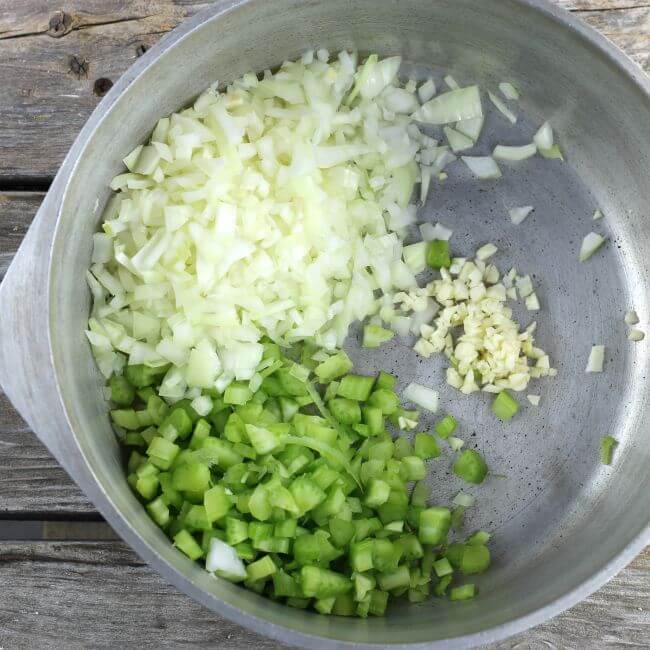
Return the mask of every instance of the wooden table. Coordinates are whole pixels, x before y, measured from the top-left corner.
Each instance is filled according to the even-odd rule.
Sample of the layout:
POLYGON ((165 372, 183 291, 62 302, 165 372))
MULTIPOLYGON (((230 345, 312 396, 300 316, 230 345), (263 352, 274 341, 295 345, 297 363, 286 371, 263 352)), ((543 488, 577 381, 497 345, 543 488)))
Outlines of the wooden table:
MULTIPOLYGON (((158 577, 115 535, 0 393, 0 649, 31 648, 197 646, 277 648, 279 644, 251 633, 210 613, 158 577)), ((167 31, 209 3, 189 0, 65 0, 0 0, 0 273, 2 277, 67 150, 101 96, 128 66, 167 31)), ((650 547, 619 575, 590 598, 555 619, 492 648, 563 648, 650 647, 650 547)), ((645 69, 650 69, 650 2, 646 0, 555 0, 612 39, 645 69)))

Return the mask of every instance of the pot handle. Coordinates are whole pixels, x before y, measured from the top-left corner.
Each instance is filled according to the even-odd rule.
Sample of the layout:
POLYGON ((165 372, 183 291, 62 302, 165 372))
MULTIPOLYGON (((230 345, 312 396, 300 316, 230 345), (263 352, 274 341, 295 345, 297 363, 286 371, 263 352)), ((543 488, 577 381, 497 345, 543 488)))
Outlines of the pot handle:
POLYGON ((12 403, 31 428, 56 456, 60 455, 52 422, 54 409, 62 409, 58 397, 49 347, 48 319, 49 307, 46 302, 51 249, 60 203, 60 193, 54 185, 45 198, 35 217, 0 286, 0 384, 12 403))

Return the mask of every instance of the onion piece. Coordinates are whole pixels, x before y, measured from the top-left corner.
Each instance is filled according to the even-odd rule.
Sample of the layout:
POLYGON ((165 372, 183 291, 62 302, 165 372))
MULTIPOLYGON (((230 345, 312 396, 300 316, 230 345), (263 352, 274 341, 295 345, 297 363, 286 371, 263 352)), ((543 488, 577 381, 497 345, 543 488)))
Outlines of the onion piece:
POLYGON ((454 77, 450 75, 446 75, 443 80, 444 80, 445 84, 452 90, 456 90, 460 88, 459 84, 457 82, 454 78, 454 77))
POLYGON ((245 579, 247 574, 243 561, 239 557, 235 549, 214 536, 210 541, 209 551, 206 557, 206 570, 211 573, 215 573, 231 581, 237 581, 245 579))
POLYGON ((465 445, 465 441, 455 436, 451 436, 446 440, 453 451, 458 451, 465 445))
POLYGON ((463 151, 474 146, 474 141, 464 134, 448 126, 444 126, 443 131, 451 149, 455 152, 463 151))
POLYGON ((432 171, 431 167, 426 165, 420 165, 420 202, 423 206, 426 202, 430 186, 432 171))
POLYGON ((520 94, 511 82, 501 82, 499 84, 499 88, 504 97, 509 100, 519 100, 520 94))
POLYGON ((455 127, 456 131, 462 133, 476 142, 480 135, 484 122, 484 116, 480 116, 480 117, 463 120, 456 122, 455 127))
POLYGON ((465 163, 472 173, 480 179, 497 179, 502 176, 501 172, 497 164, 491 156, 476 156, 472 157, 468 156, 462 156, 461 159, 465 163))
POLYGON ((516 207, 509 210, 508 213, 513 224, 518 225, 522 223, 534 209, 533 206, 523 206, 521 207, 516 207))
POLYGON ((479 90, 477 86, 471 86, 460 89, 453 90, 435 97, 424 104, 412 115, 413 119, 424 123, 437 124, 446 124, 462 120, 477 118, 483 115, 479 90))
POLYGON ((637 328, 633 328, 629 331, 628 335, 628 339, 633 342, 637 342, 642 341, 645 337, 645 333, 637 328))
POLYGON ((413 274, 417 275, 426 269, 426 242, 422 241, 404 247, 402 251, 403 259, 406 264, 413 274))
POLYGON ((439 395, 437 391, 416 383, 410 383, 403 392, 404 399, 434 413, 438 410, 439 395))
POLYGON ((582 242, 579 254, 579 261, 583 262, 590 258, 603 244, 605 242, 606 238, 597 233, 591 232, 585 236, 582 242))
POLYGON ((487 260, 495 254, 499 250, 495 245, 491 243, 487 243, 476 251, 476 259, 483 261, 487 260))
POLYGON ((527 394, 527 399, 532 405, 537 406, 539 405, 541 399, 539 395, 533 394, 527 394))
POLYGON ((624 319, 625 323, 631 326, 639 323, 639 318, 637 312, 634 310, 629 310, 625 315, 624 319))
POLYGON ((593 220, 599 220, 603 218, 605 216, 604 215, 600 209, 596 209, 593 215, 593 220))
POLYGON ((488 91, 488 96, 495 107, 514 125, 517 121, 517 117, 505 104, 499 97, 492 93, 493 92, 488 91))
POLYGON ((424 104, 435 96, 436 92, 436 87, 434 82, 431 78, 422 84, 417 90, 420 101, 424 104))
POLYGON ((429 222, 419 225, 419 228, 422 238, 426 242, 436 240, 443 240, 447 241, 451 238, 453 231, 438 223, 434 225, 429 222))
POLYGON ((513 162, 525 160, 533 156, 537 153, 537 146, 533 143, 521 146, 511 146, 497 145, 492 154, 494 158, 513 162))
POLYGON ((475 496, 465 493, 461 491, 453 498, 452 503, 457 506, 468 507, 474 506, 475 501, 475 496))
POLYGON ((605 347, 604 345, 595 345, 591 348, 585 372, 588 373, 599 373, 603 370, 605 347))
POLYGON ((540 150, 550 150, 554 143, 554 137, 552 127, 548 121, 543 123, 536 133, 533 138, 534 142, 540 150))
POLYGON ((525 305, 528 311, 538 311, 540 308, 540 304, 537 296, 535 292, 530 293, 525 299, 525 305))

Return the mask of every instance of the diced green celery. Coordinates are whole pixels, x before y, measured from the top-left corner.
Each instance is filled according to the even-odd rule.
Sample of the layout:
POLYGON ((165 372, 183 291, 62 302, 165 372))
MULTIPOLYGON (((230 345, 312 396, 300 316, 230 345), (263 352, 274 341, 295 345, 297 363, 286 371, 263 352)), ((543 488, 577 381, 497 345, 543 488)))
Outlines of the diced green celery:
POLYGON ((390 493, 390 485, 382 480, 373 478, 368 481, 363 503, 367 506, 373 508, 380 506, 388 500, 390 493))
POLYGON ((211 430, 209 422, 201 417, 195 425, 193 433, 189 443, 189 448, 195 450, 201 448, 202 445, 205 439, 209 437, 211 430))
POLYGON ((337 392, 338 396, 358 401, 367 401, 370 396, 375 381, 373 377, 352 374, 348 374, 341 379, 337 392))
POLYGON ((333 544, 338 547, 347 547, 355 533, 355 525, 350 521, 343 520, 339 517, 334 517, 329 520, 329 528, 333 544))
POLYGON ((365 325, 363 331, 363 338, 362 347, 367 348, 378 348, 381 344, 390 340, 395 336, 395 333, 391 330, 386 329, 382 327, 374 325, 365 325))
POLYGON ((455 418, 451 415, 447 415, 434 426, 435 431, 441 438, 446 439, 453 434, 457 427, 457 422, 455 418))
POLYGON ((388 500, 377 509, 380 520, 384 525, 393 521, 404 520, 406 517, 408 509, 408 497, 406 492, 394 490, 391 490, 388 500))
POLYGON ((141 364, 135 365, 127 365, 125 368, 124 374, 129 383, 137 388, 142 388, 153 385, 162 374, 166 373, 169 367, 168 365, 156 368, 152 368, 141 364))
POLYGON ((275 524, 274 533, 274 537, 285 538, 293 538, 296 536, 297 524, 297 519, 293 518, 288 518, 284 520, 275 524))
POLYGON ((337 596, 335 599, 334 605, 331 613, 338 616, 355 616, 357 609, 357 604, 354 600, 351 593, 345 593, 337 596))
POLYGON ((337 480, 340 474, 333 468, 323 464, 313 471, 311 475, 312 480, 323 490, 325 490, 337 480))
POLYGON ((369 405, 380 409, 384 415, 390 415, 396 412, 399 406, 399 396, 391 390, 382 388, 374 390, 367 400, 369 405))
POLYGON ((211 523, 207 515, 205 507, 202 505, 191 505, 184 517, 184 523, 187 528, 193 530, 207 530, 211 529, 211 523))
POLYGON ((174 545, 192 560, 196 560, 203 556, 204 553, 201 547, 188 530, 182 529, 173 537, 174 545))
POLYGON ((138 418, 136 411, 132 409, 115 409, 110 412, 111 418, 116 425, 127 430, 136 430, 142 427, 138 418))
POLYGON ((346 499, 346 495, 338 485, 334 484, 328 491, 326 499, 314 509, 311 514, 314 519, 319 525, 331 517, 336 516, 340 511, 346 499))
POLYGON ((388 601, 388 593, 374 589, 369 593, 370 597, 369 614, 376 616, 383 616, 385 613, 388 601))
POLYGON ((238 413, 234 412, 229 415, 224 427, 224 435, 227 440, 234 443, 241 442, 247 442, 248 440, 245 428, 246 424, 238 413))
POLYGON ((487 531, 479 530, 472 534, 465 542, 470 545, 481 544, 485 545, 490 540, 491 536, 487 531))
POLYGON ((184 439, 192 432, 192 421, 185 409, 176 407, 166 416, 159 429, 161 435, 165 438, 173 442, 178 438, 184 439))
POLYGON ((289 432, 289 424, 281 424, 282 428, 272 425, 267 428, 259 427, 252 424, 246 424, 246 433, 253 447, 258 454, 267 454, 272 452, 283 444, 284 440, 289 432))
MULTIPOLYGON (((290 485, 289 489, 300 511, 301 515, 315 508, 326 499, 327 495, 317 481, 305 475, 296 478, 290 485)), ((331 482, 336 479, 338 475, 335 471, 335 475, 331 482)))
POLYGON ((336 600, 335 596, 330 598, 320 599, 316 599, 313 605, 316 611, 321 614, 331 614, 336 600))
POLYGON ((146 500, 152 500, 158 494, 159 480, 157 476, 152 474, 148 474, 150 475, 138 476, 135 486, 138 493, 146 500))
POLYGON ((162 497, 167 505, 171 505, 178 510, 182 506, 183 498, 179 492, 172 487, 172 475, 168 472, 163 472, 158 475, 159 480, 162 491, 162 497))
POLYGON ((288 598, 285 605, 299 609, 306 609, 310 603, 310 599, 306 598, 288 598))
POLYGON ((232 506, 232 502, 231 498, 226 492, 224 487, 220 485, 216 485, 204 493, 204 505, 208 519, 212 523, 222 518, 228 513, 232 506))
POLYGON ((415 455, 424 460, 439 457, 441 452, 435 438, 429 434, 423 433, 416 433, 414 445, 415 455))
POLYGON ((378 478, 384 470, 385 466, 385 461, 380 459, 372 459, 361 464, 360 471, 360 479, 365 486, 372 478, 378 478))
POLYGON ((411 496, 411 503, 413 506, 426 507, 426 502, 429 495, 429 491, 428 487, 425 482, 421 481, 416 483, 413 489, 411 496))
POLYGON ((353 364, 345 352, 341 350, 319 365, 313 370, 320 383, 325 384, 344 375, 353 367, 353 364))
POLYGON ((147 510, 152 519, 161 527, 165 527, 170 521, 170 514, 169 509, 163 497, 161 496, 148 503, 146 507, 147 510))
POLYGON ((397 570, 398 565, 401 555, 401 547, 395 545, 387 539, 377 538, 373 540, 372 557, 373 565, 374 569, 381 573, 388 573, 397 570))
POLYGON ((433 240, 428 243, 426 250, 426 261, 428 266, 435 269, 448 268, 451 266, 451 261, 449 249, 449 243, 445 240, 433 240))
POLYGON ((120 406, 130 406, 133 402, 135 398, 135 390, 125 377, 117 375, 113 375, 108 382, 111 394, 111 401, 120 406))
POLYGON ((475 597, 477 590, 475 584, 466 584, 461 586, 453 587, 450 591, 449 596, 450 600, 454 601, 463 600, 467 600, 475 597))
POLYGON ((271 576, 277 571, 277 567, 270 555, 266 555, 257 560, 249 564, 246 568, 248 579, 254 581, 265 579, 271 576))
POLYGON ((436 576, 440 578, 444 576, 449 575, 453 573, 453 568, 448 559, 444 557, 433 563, 433 568, 435 572, 436 576))
POLYGON ((390 374, 383 371, 380 371, 376 379, 375 385, 375 389, 383 389, 394 390, 397 380, 394 376, 390 374))
POLYGON ((246 562, 251 562, 257 557, 257 553, 249 542, 241 542, 234 547, 239 557, 246 562))
POLYGON ((368 427, 370 435, 379 435, 385 430, 383 414, 380 408, 369 406, 365 406, 361 409, 363 421, 368 427))
MULTIPOLYGON (((350 564, 353 570, 358 573, 362 573, 374 569, 373 558, 374 539, 364 539, 352 544, 349 550, 349 556, 350 564)), ((353 524, 358 524, 356 520, 353 524)))
POLYGON ((389 437, 381 440, 373 440, 368 450, 368 458, 371 460, 380 460, 387 461, 394 456, 394 443, 389 437))
POLYGON ((441 578, 440 579, 434 588, 435 595, 441 597, 445 595, 446 591, 450 584, 453 578, 453 575, 448 575, 441 578))
POLYGON ((281 411, 282 421, 289 422, 299 410, 299 406, 296 401, 288 397, 281 396, 278 398, 281 411))
POLYGON ((453 472, 467 482, 474 484, 481 484, 487 475, 488 468, 482 456, 476 450, 468 449, 459 454, 453 466, 453 472))
POLYGON ((203 492, 208 489, 210 481, 210 472, 207 466, 199 463, 187 463, 174 468, 172 475, 172 487, 176 490, 180 491, 203 492))
POLYGON ((419 559, 423 557, 424 552, 421 544, 417 537, 413 534, 409 533, 401 536, 394 543, 399 550, 403 559, 410 561, 419 559))
POLYGON ((272 537, 259 541, 255 547, 256 548, 266 553, 281 554, 288 554, 291 546, 291 541, 287 538, 272 537))
POLYGON ((223 398, 225 404, 240 405, 246 404, 254 395, 247 384, 240 382, 232 382, 225 390, 223 398))
POLYGON ((153 421, 158 427, 162 424, 169 411, 169 406, 159 396, 154 394, 147 399, 147 411, 150 415, 153 421))
POLYGON ((600 450, 601 452, 601 460, 602 464, 608 465, 612 465, 613 455, 615 450, 619 443, 615 438, 610 435, 602 437, 600 450))
POLYGON ((471 545, 467 544, 464 548, 460 561, 460 568, 463 573, 467 575, 481 573, 489 568, 491 558, 489 550, 486 546, 478 544, 471 545))
POLYGON ((401 565, 396 570, 378 575, 378 583, 381 590, 388 591, 402 587, 408 587, 410 584, 410 575, 407 566, 401 565))
POLYGON ((163 470, 169 469, 180 450, 180 447, 162 437, 154 437, 148 447, 146 451, 151 463, 163 470))
POLYGON ((451 511, 447 508, 437 506, 425 509, 420 514, 418 536, 421 543, 435 546, 444 542, 451 525, 451 511))
POLYGON ((357 401, 339 397, 329 400, 328 406, 334 418, 344 425, 353 425, 361 422, 361 410, 357 401))
POLYGON ((271 516, 272 512, 272 508, 266 488, 262 485, 258 484, 251 494, 248 504, 252 516, 260 521, 267 521, 271 516))
POLYGON ((332 561, 342 555, 343 551, 338 549, 329 541, 327 533, 323 531, 317 531, 317 533, 301 535, 294 540, 293 549, 294 560, 299 566, 308 565, 327 565, 332 561))
POLYGON ((402 465, 406 473, 406 480, 411 481, 419 481, 425 478, 426 474, 426 468, 422 459, 417 456, 407 456, 402 459, 402 465))
POLYGON ((232 443, 222 439, 210 436, 204 440, 200 450, 194 452, 195 456, 205 463, 212 465, 217 464, 221 470, 226 470, 232 466, 238 464, 243 460, 241 455, 236 452, 232 443))
POLYGON ((139 410, 135 412, 140 427, 148 427, 153 425, 154 423, 153 419, 150 413, 146 410, 139 410))
POLYGON ((492 410, 496 417, 503 421, 509 420, 519 411, 519 404, 506 390, 502 390, 495 398, 492 404, 492 410))
POLYGON ((156 394, 155 390, 151 387, 146 387, 137 389, 136 393, 139 398, 142 402, 146 404, 151 396, 156 394))
POLYGON ((141 433, 131 432, 127 432, 121 441, 122 444, 127 447, 143 447, 148 446, 144 438, 141 433))
POLYGON ((398 437, 394 443, 394 457, 397 459, 401 459, 405 457, 413 454, 413 449, 410 443, 407 438, 402 437, 398 437))
POLYGON ((303 593, 308 597, 313 597, 319 599, 335 597, 345 594, 351 591, 353 586, 352 581, 345 575, 315 566, 303 566, 300 571, 300 582, 303 593))
POLYGON ((225 520, 225 526, 226 542, 233 547, 248 539, 248 523, 244 520, 229 516, 225 520))
POLYGON ((424 585, 426 586, 419 587, 415 589, 411 587, 408 591, 408 598, 409 602, 413 603, 417 603, 424 602, 428 598, 429 594, 428 585, 424 585))
POLYGON ((376 581, 372 574, 367 574, 355 573, 353 577, 354 581, 354 596, 355 600, 360 601, 364 599, 372 589, 374 589, 376 585, 376 581))
POLYGON ((280 569, 272 575, 274 595, 280 597, 304 598, 304 595, 298 581, 291 575, 280 569))
POLYGON ((155 436, 156 437, 158 433, 157 427, 150 426, 140 432, 140 434, 144 441, 149 445, 155 436))

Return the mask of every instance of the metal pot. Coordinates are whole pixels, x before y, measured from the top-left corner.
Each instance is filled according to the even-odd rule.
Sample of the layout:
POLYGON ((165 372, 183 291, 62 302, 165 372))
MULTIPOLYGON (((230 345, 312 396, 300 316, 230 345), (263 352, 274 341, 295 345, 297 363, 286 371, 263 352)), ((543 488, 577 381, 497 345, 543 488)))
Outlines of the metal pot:
MULTIPOLYGON (((650 540, 650 455, 647 381, 650 359, 647 343, 629 344, 621 314, 632 306, 648 321, 650 230, 647 219, 650 86, 645 75, 608 41, 544 0, 355 0, 222 0, 180 27, 136 63, 101 102, 72 147, 0 288, 0 369, 2 386, 25 419, 120 535, 165 578, 209 608, 255 630, 293 644, 312 647, 396 647, 459 648, 500 639, 547 619, 588 595, 628 563, 650 540), (557 379, 542 386, 542 406, 502 426, 491 417, 486 396, 464 397, 442 388, 443 405, 460 419, 466 439, 479 445, 496 473, 506 474, 506 480, 491 479, 479 493, 480 513, 471 523, 494 532, 494 568, 480 580, 481 596, 463 604, 436 602, 395 607, 385 619, 358 620, 323 616, 282 606, 208 574, 177 551, 149 518, 128 487, 100 389, 102 384, 83 333, 90 306, 84 275, 90 259, 91 240, 109 193, 108 182, 121 168, 121 158, 148 135, 157 118, 180 108, 216 79, 227 82, 250 70, 264 70, 315 46, 402 55, 420 74, 433 67, 452 71, 461 84, 474 79, 486 88, 506 79, 516 82, 523 92, 523 112, 534 121, 520 120, 515 129, 495 115, 487 121, 484 145, 526 143, 543 117, 552 120, 570 164, 535 159, 505 172, 503 182, 476 187, 459 172, 434 193, 424 212, 455 228, 455 245, 466 254, 487 240, 495 241, 504 253, 501 262, 536 275, 544 308, 537 337, 560 369, 557 379), (597 205, 605 212, 609 246, 586 264, 577 264, 577 250, 597 205), (606 370, 600 377, 583 374, 590 346, 598 341, 608 345, 606 370), (613 468, 600 466, 597 444, 607 432, 616 435, 621 442, 613 468), (507 207, 534 204, 536 213, 520 228, 508 225, 507 207)), ((418 364, 407 346, 388 348, 380 364, 398 372, 402 383, 417 378, 432 385, 444 385, 440 360, 418 364)), ((431 481, 438 496, 450 497, 448 483, 431 481)), ((359 364, 376 370, 378 359, 357 354, 359 364)))

